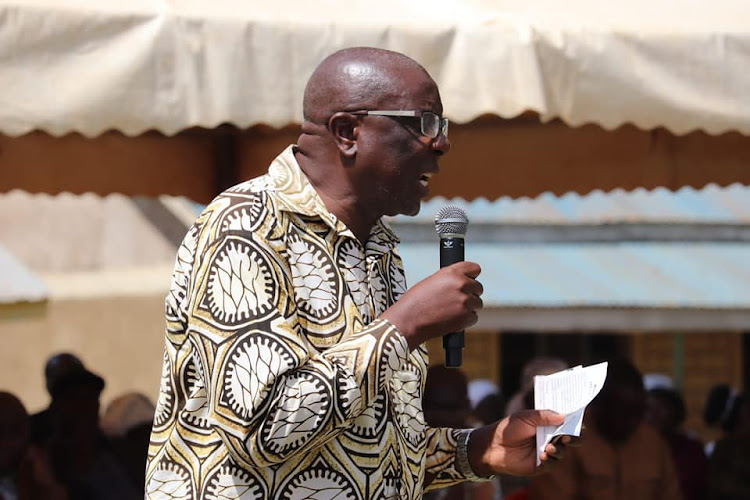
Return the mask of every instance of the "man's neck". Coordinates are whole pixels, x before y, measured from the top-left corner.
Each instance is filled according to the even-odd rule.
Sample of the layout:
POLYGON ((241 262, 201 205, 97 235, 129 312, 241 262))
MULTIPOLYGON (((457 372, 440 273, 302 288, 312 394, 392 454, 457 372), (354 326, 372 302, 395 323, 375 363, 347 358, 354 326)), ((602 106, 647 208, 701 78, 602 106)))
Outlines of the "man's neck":
POLYGON ((328 197, 316 187, 317 192, 321 197, 327 209, 332 213, 347 226, 361 243, 365 244, 369 238, 372 229, 376 221, 368 221, 365 217, 359 216, 356 211, 356 203, 351 201, 348 204, 346 198, 336 197, 335 199, 328 197))
POLYGON ((334 215, 349 228, 358 240, 364 244, 369 238, 370 233, 377 220, 364 213, 359 207, 359 201, 352 188, 346 181, 346 177, 339 170, 344 169, 333 162, 317 162, 297 149, 295 156, 298 164, 323 202, 327 210, 334 215))

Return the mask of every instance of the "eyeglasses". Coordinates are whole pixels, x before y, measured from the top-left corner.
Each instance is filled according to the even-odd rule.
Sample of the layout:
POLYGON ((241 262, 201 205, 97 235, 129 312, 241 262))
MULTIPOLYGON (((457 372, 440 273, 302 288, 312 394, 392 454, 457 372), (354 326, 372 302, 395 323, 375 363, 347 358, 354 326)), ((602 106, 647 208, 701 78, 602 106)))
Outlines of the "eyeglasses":
POLYGON ((447 138, 449 127, 449 122, 447 118, 442 118, 438 115, 430 111, 414 110, 370 110, 364 111, 358 111, 348 112, 354 115, 369 115, 393 117, 420 117, 421 133, 425 136, 433 139, 437 138, 440 133, 447 138))

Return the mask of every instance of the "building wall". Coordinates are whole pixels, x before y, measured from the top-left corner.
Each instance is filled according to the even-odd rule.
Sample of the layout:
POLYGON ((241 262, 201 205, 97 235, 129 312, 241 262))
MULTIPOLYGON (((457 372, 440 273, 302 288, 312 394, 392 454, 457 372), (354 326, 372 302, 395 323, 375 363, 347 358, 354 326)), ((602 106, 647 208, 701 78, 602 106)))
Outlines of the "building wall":
MULTIPOLYGON (((750 183, 750 137, 730 133, 714 136, 699 132, 677 137, 664 130, 643 131, 628 125, 609 132, 593 124, 574 128, 557 121, 542 124, 533 115, 510 120, 487 116, 467 124, 451 125, 452 152, 442 161, 441 174, 432 181, 432 194, 454 197, 534 196, 549 189, 558 195, 571 190, 584 193, 596 188, 604 190, 664 187, 675 189, 685 185, 701 187, 710 181, 724 185, 734 182, 750 183)), ((264 172, 269 161, 286 145, 297 140, 296 125, 277 130, 261 126, 242 131, 225 127, 214 131, 192 130, 169 137, 153 132, 130 138, 118 132, 108 132, 94 139, 72 134, 57 138, 38 132, 15 138, 0 135, 0 192, 18 188, 36 192, 87 192, 155 195, 162 194, 184 195, 200 202, 208 202, 228 180, 249 178, 264 172)), ((17 392, 33 411, 46 403, 41 372, 46 356, 62 348, 77 351, 93 369, 103 374, 108 382, 104 399, 128 389, 141 390, 155 398, 161 352, 164 302, 160 299, 113 299, 90 303, 52 302, 44 318, 2 324, 2 337, 7 347, 0 351, 0 380, 4 388, 17 392)), ((689 427, 701 429, 697 417, 709 384, 725 379, 740 382, 742 345, 736 334, 719 333, 707 336, 689 334, 685 344, 685 388, 690 414, 689 427), (701 378, 706 369, 714 375, 701 378)), ((465 353, 465 369, 470 378, 488 378, 499 381, 500 348, 497 334, 472 332, 465 353)), ((661 371, 670 367, 671 352, 663 346, 668 336, 637 335, 633 341, 635 361, 643 371, 661 371)), ((442 350, 438 339, 430 347, 433 362, 442 362, 442 350)))
POLYGON ((164 341, 164 295, 145 297, 52 301, 37 316, 1 321, 0 331, 3 347, 0 351, 0 390, 12 392, 20 398, 31 413, 44 408, 49 400, 44 383, 43 368, 48 356, 63 351, 72 352, 80 357, 89 369, 105 378, 106 386, 102 395, 102 411, 113 398, 130 391, 142 392, 155 402, 158 394, 164 341))
POLYGON ((687 410, 685 428, 696 432, 705 442, 718 437, 718 431, 707 427, 701 420, 707 395, 711 387, 720 383, 728 383, 742 390, 744 372, 743 357, 742 334, 735 332, 714 332, 681 334, 677 331, 653 334, 635 334, 632 338, 632 348, 633 360, 643 373, 664 373, 671 376, 675 375, 675 365, 680 356, 675 357, 675 335, 682 335, 683 355, 683 371, 682 390, 687 410))
MULTIPOLYGON (((687 410, 686 428, 695 433, 705 442, 715 439, 720 434, 714 429, 709 428, 701 421, 706 398, 711 387, 720 383, 729 383, 742 391, 744 373, 742 333, 717 331, 713 332, 683 334, 678 332, 640 333, 623 334, 622 350, 621 355, 629 356, 642 373, 664 373, 676 379, 675 339, 681 339, 683 355, 682 388, 687 410)), ((502 386, 501 371, 504 356, 516 355, 531 358, 535 353, 502 353, 502 333, 470 330, 467 334, 462 369, 469 380, 477 378, 487 378, 502 386)), ((431 364, 444 364, 442 340, 438 338, 428 341, 431 364)), ((547 355, 560 354, 548 351, 547 355)))
MULTIPOLYGON (((106 386, 102 396, 102 409, 114 398, 128 391, 142 392, 155 402, 158 395, 164 340, 164 296, 157 295, 148 297, 50 301, 42 311, 35 311, 35 316, 26 316, 1 322, 3 348, 0 352, 0 390, 10 391, 20 397, 29 411, 36 411, 46 406, 49 399, 44 386, 43 367, 48 356, 63 351, 72 352, 80 357, 89 369, 105 378, 106 386)), ((468 378, 487 378, 499 383, 500 346, 498 334, 468 331, 463 368, 468 378)), ((440 338, 428 342, 431 364, 444 363, 444 355, 440 338)))
MULTIPOLYGON (((470 330, 466 332, 466 346, 463 352, 463 362, 460 368, 465 374, 468 380, 477 379, 490 379, 500 386, 500 371, 501 355, 500 336, 493 332, 470 330)), ((444 350, 442 346, 442 338, 428 340, 427 344, 430 365, 444 364, 445 360, 444 350)))
MULTIPOLYGON (((594 189, 606 190, 664 187, 675 189, 686 185, 701 187, 710 182, 726 185, 733 182, 750 183, 750 138, 736 133, 713 136, 700 132, 677 137, 665 130, 644 131, 628 125, 609 132, 595 125, 572 128, 558 121, 542 123, 534 115, 508 120, 486 116, 467 124, 451 125, 452 152, 442 161, 441 172, 431 183, 432 194, 471 199, 482 196, 492 199, 505 195, 513 197, 534 196, 545 191, 561 194, 568 191, 586 193, 594 189)), ((208 202, 223 186, 264 173, 268 163, 287 145, 297 141, 298 125, 277 130, 262 125, 243 131, 226 126, 213 130, 191 130, 169 137, 153 131, 133 138, 113 131, 94 139, 72 134, 57 138, 38 132, 15 138, 0 135, 0 191, 20 188, 35 192, 86 192, 154 195, 163 194, 185 195, 199 202, 208 202)))
MULTIPOLYGON (((62 351, 70 351, 80 356, 89 368, 103 377, 107 384, 102 397, 102 409, 115 397, 129 391, 142 392, 156 402, 163 350, 163 295, 149 297, 51 301, 43 311, 35 311, 35 315, 1 322, 3 347, 0 351, 0 390, 10 391, 19 396, 31 412, 45 407, 48 401, 43 378, 43 364, 50 355, 62 351)), ((708 391, 714 384, 728 382, 742 390, 743 366, 742 335, 735 332, 686 333, 682 338, 684 342, 684 391, 688 412, 686 427, 707 441, 716 437, 716 432, 706 428, 701 419, 704 404, 708 391)), ((471 330, 467 332, 462 368, 468 379, 487 378, 502 386, 500 377, 503 354, 501 350, 501 333, 471 330)), ((659 372, 674 375, 675 363, 674 333, 666 333, 628 335, 632 359, 643 373, 659 372)), ((438 338, 427 342, 431 364, 444 364, 442 340, 438 338)))

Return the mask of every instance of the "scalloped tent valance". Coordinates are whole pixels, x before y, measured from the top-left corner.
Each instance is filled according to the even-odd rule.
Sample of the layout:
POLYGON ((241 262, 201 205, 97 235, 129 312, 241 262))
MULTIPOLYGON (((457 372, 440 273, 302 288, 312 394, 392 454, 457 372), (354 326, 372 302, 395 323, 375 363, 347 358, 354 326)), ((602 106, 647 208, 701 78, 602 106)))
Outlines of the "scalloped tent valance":
POLYGON ((344 7, 332 0, 280 0, 272 2, 169 0, 0 0, 0 132, 14 137, 36 129, 59 135, 75 131, 91 137, 113 128, 132 136, 153 128, 170 135, 187 128, 231 123, 243 128, 262 123, 277 127, 300 121, 303 85, 316 64, 329 53, 346 46, 369 45, 402 51, 423 63, 440 84, 447 116, 457 122, 467 122, 486 113, 510 118, 531 110, 545 119, 560 118, 572 126, 594 122, 608 129, 631 123, 646 130, 662 126, 679 135, 699 128, 713 134, 734 131, 750 136, 750 3, 745 0, 632 0, 615 4, 593 0, 410 0, 381 0, 375 9, 371 3, 353 2, 344 7))

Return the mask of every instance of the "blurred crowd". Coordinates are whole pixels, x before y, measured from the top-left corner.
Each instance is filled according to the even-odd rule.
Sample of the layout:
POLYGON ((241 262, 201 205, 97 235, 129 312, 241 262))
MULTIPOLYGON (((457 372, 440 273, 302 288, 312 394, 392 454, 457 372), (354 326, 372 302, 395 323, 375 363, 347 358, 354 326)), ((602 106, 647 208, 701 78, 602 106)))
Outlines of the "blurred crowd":
POLYGON ((106 383, 103 378, 87 369, 79 358, 69 353, 60 353, 49 358, 44 368, 46 385, 50 398, 48 408, 30 415, 21 400, 10 392, 0 392, 0 500, 130 500, 143 498, 144 474, 148 443, 155 407, 146 396, 136 393, 124 394, 114 399, 102 412, 100 406, 100 395, 106 383))
MULTIPOLYGON (((651 374, 644 376, 628 361, 610 359, 606 384, 586 410, 582 437, 566 448, 564 458, 552 464, 547 473, 529 477, 498 476, 488 481, 462 484, 425 494, 425 500, 641 499, 728 500, 750 499, 750 400, 729 385, 714 386, 707 397, 703 417, 706 424, 721 430, 721 438, 706 444, 684 426, 687 411, 683 398, 667 376, 651 374)), ((153 403, 141 393, 122 394, 100 411, 100 395, 106 383, 102 377, 88 370, 79 358, 67 352, 52 356, 43 368, 50 402, 47 408, 30 416, 20 399, 9 392, 0 392, 0 500, 128 500, 143 497, 145 462, 154 409, 153 403)), ((533 376, 553 373, 568 368, 562 360, 541 356, 526 363, 520 375, 520 390, 506 398, 495 383, 487 379, 468 380, 463 371, 438 365, 430 367, 424 391, 424 417, 430 426, 477 427, 533 407, 533 376)))
MULTIPOLYGON (((586 409, 582 436, 566 447, 564 458, 553 462, 546 473, 530 477, 499 476, 485 482, 461 484, 425 495, 426 500, 546 500, 610 500, 619 499, 656 500, 735 500, 750 499, 750 400, 727 384, 714 386, 708 395, 702 416, 706 425, 721 430, 721 437, 714 442, 703 443, 695 433, 685 428, 686 410, 684 399, 669 377, 661 374, 641 374, 629 360, 609 360, 607 379, 601 391, 586 409)), ((519 391, 506 398, 495 384, 487 379, 468 380, 463 371, 436 365, 429 368, 424 397, 425 419, 429 425, 463 427, 481 426, 534 406, 533 385, 534 376, 550 374, 568 368, 563 360, 547 357, 536 357, 523 366, 519 391)))

